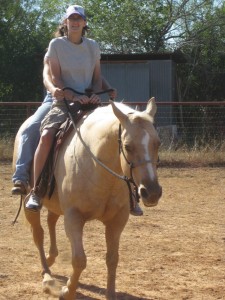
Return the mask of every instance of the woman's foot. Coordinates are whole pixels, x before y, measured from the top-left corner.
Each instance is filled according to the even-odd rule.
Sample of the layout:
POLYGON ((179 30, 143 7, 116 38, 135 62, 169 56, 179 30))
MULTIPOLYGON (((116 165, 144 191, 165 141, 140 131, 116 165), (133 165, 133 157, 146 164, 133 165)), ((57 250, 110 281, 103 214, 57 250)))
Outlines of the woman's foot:
POLYGON ((27 201, 25 205, 26 209, 33 210, 31 211, 38 212, 40 209, 41 211, 42 205, 42 199, 38 196, 37 195, 34 190, 32 190, 27 201))
POLYGON ((28 190, 28 184, 20 180, 16 180, 14 183, 14 186, 11 191, 12 193, 12 195, 26 195, 28 190))

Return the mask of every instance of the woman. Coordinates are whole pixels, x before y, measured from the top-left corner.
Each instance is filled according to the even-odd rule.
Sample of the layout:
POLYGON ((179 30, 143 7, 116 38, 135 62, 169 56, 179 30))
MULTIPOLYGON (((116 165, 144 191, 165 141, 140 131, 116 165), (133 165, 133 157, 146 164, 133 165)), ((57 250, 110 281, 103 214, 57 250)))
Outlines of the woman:
POLYGON ((94 40, 88 39, 83 36, 83 32, 87 25, 85 13, 83 7, 76 5, 72 5, 67 8, 64 24, 66 36, 55 38, 50 43, 46 55, 46 59, 48 60, 51 72, 53 84, 63 93, 55 96, 52 108, 45 118, 42 123, 42 132, 39 144, 35 153, 34 162, 34 186, 25 207, 34 211, 38 211, 41 207, 42 203, 36 192, 36 184, 43 168, 49 153, 56 133, 61 124, 67 117, 67 110, 62 100, 65 96, 66 99, 74 102, 77 101, 83 104, 91 103, 96 104, 100 103, 100 97, 94 94, 90 97, 83 95, 78 96, 70 91, 63 91, 63 86, 71 87, 80 92, 85 92, 86 89, 90 88, 94 91, 100 91, 102 86, 100 63, 100 50, 98 45, 94 40))
MULTIPOLYGON (((44 84, 47 90, 47 94, 42 104, 36 111, 29 120, 29 123, 24 131, 22 132, 20 141, 19 142, 19 148, 18 157, 16 163, 16 168, 12 178, 14 185, 12 189, 12 195, 25 195, 27 194, 30 177, 30 171, 36 148, 37 148, 40 137, 40 125, 44 118, 50 110, 52 105, 53 100, 52 95, 55 97, 62 91, 53 85, 49 66, 48 61, 44 59, 44 67, 43 72, 44 84)), ((104 77, 102 77, 102 90, 112 89, 113 90, 109 92, 109 96, 111 99, 115 99, 117 95, 116 89, 113 89, 104 77)))
MULTIPOLYGON (((34 158, 34 186, 26 204, 26 208, 35 211, 40 210, 42 205, 41 199, 37 194, 36 184, 44 166, 52 146, 55 135, 61 124, 67 117, 67 109, 64 104, 63 97, 73 102, 77 101, 84 105, 89 103, 96 104, 101 103, 98 95, 94 94, 89 97, 83 95, 79 96, 70 91, 63 91, 63 86, 71 87, 80 92, 85 92, 85 90, 90 88, 94 91, 99 91, 102 87, 102 81, 100 65, 100 52, 98 44, 93 40, 85 38, 83 34, 86 27, 86 17, 83 7, 76 5, 71 5, 66 12, 66 17, 64 21, 64 25, 66 36, 53 39, 50 43, 46 57, 50 67, 52 79, 54 86, 59 89, 57 94, 54 99, 53 105, 51 110, 45 118, 42 123, 41 129, 42 133, 34 158)), ((138 205, 132 213, 141 216, 142 212, 138 205)))
MULTIPOLYGON (((44 84, 47 90, 47 94, 41 106, 37 110, 34 114, 29 120, 29 123, 26 128, 22 133, 19 145, 18 157, 16 163, 16 168, 12 178, 14 185, 12 189, 12 195, 26 195, 27 193, 30 177, 30 172, 31 166, 34 156, 40 137, 40 127, 41 123, 46 115, 49 111, 52 105, 53 97, 58 98, 63 96, 63 91, 57 87, 53 85, 48 60, 44 58, 44 65, 43 74, 44 84)), ((116 90, 111 88, 110 84, 106 80, 103 76, 102 79, 102 90, 111 89, 113 90, 109 92, 109 96, 112 100, 116 98, 117 94, 116 90)), ((55 37, 61 37, 65 35, 65 28, 67 32, 66 26, 60 26, 55 34, 55 37)), ((85 34, 85 30, 83 30, 83 35, 85 34)))

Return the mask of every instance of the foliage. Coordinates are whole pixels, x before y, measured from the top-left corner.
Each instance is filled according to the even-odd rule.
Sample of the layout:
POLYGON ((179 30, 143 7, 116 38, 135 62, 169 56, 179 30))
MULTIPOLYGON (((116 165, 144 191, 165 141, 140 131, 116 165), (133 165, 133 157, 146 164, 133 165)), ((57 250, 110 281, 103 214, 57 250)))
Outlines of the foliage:
MULTIPOLYGON (((178 66, 178 89, 180 100, 219 100, 224 99, 225 90, 223 83, 225 76, 224 44, 225 28, 225 5, 222 1, 210 0, 138 0, 134 1, 128 0, 79 0, 75 3, 85 6, 88 18, 88 24, 91 29, 89 36, 97 40, 103 53, 140 53, 178 51, 183 52, 187 58, 187 64, 178 66)), ((43 93, 42 76, 42 63, 44 54, 50 40, 68 5, 74 1, 44 0, 1 0, 0 21, 1 30, 0 41, 0 101, 40 101, 43 93)))
POLYGON ((224 84, 225 76, 225 54, 224 50, 225 42, 224 35, 225 37, 225 6, 224 3, 220 8, 212 9, 212 6, 204 13, 206 14, 194 22, 186 33, 185 42, 182 46, 182 52, 186 55, 188 63, 180 67, 179 72, 180 78, 184 78, 180 87, 183 93, 181 100, 203 101, 224 100, 225 94, 225 88, 224 84))
POLYGON ((44 51, 47 46, 52 34, 52 28, 56 26, 56 21, 53 17, 56 13, 48 9, 46 3, 41 6, 37 5, 39 1, 30 0, 18 1, 11 0, 9 1, 4 0, 2 4, 4 8, 0 13, 0 25, 3 33, 0 36, 0 54, 1 58, 0 65, 0 101, 30 101, 39 100, 43 90, 42 83, 42 63, 44 51), (48 14, 48 20, 46 17, 48 14))

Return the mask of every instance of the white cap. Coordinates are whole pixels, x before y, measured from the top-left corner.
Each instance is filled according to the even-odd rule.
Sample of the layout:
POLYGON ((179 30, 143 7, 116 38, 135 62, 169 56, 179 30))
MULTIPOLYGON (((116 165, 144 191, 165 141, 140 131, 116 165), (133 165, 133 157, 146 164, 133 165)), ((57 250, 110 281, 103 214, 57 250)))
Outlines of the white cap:
POLYGON ((72 5, 68 7, 66 11, 66 18, 68 18, 73 14, 77 14, 81 16, 85 21, 86 19, 85 12, 83 7, 78 5, 72 5))

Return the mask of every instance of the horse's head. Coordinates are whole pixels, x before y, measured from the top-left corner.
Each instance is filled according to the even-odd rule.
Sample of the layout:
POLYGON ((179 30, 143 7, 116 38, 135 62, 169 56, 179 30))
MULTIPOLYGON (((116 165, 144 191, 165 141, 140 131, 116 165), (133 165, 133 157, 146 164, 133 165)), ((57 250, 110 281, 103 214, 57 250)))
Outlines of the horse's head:
POLYGON ((157 170, 158 152, 160 141, 156 130, 153 125, 154 117, 156 110, 155 98, 151 98, 148 102, 146 110, 142 112, 133 110, 127 114, 122 111, 115 103, 111 102, 112 107, 115 115, 118 119, 121 125, 120 150, 121 165, 124 175, 132 179, 137 186, 139 195, 145 206, 156 206, 162 194, 162 189, 158 182, 157 170))

